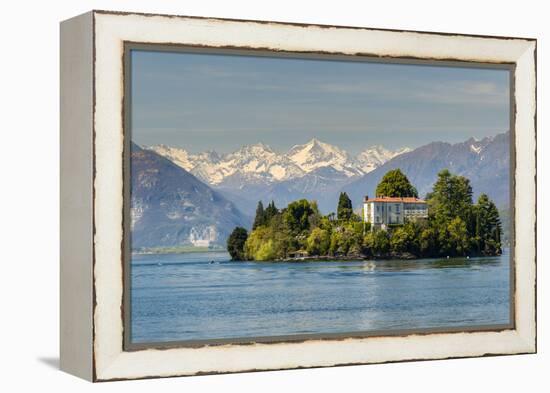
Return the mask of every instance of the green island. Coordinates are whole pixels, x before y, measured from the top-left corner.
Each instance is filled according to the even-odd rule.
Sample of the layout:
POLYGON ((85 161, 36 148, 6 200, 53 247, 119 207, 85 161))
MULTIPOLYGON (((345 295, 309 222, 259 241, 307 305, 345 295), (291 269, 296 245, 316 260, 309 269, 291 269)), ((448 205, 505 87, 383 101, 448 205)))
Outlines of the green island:
MULTIPOLYGON (((501 254, 502 225, 497 208, 487 195, 481 194, 474 204, 472 188, 468 179, 462 176, 455 175, 444 169, 438 173, 438 178, 423 202, 427 207, 426 216, 405 219, 400 223, 381 227, 366 220, 364 210, 361 215, 354 213, 352 202, 345 192, 340 194, 336 212, 324 216, 320 213, 316 202, 303 199, 291 202, 286 208, 278 209, 273 201, 265 208, 259 201, 251 233, 241 227, 235 227, 227 241, 227 250, 234 261, 316 261, 374 259, 410 259, 434 257, 475 256, 495 256, 501 254)), ((417 190, 399 169, 387 172, 376 188, 376 198, 418 198, 417 190)))

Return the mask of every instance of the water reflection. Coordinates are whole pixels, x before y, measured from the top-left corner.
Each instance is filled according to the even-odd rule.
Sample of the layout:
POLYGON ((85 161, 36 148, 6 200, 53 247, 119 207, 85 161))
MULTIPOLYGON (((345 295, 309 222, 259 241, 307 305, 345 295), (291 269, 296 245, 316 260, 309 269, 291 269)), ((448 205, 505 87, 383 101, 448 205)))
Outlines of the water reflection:
POLYGON ((226 253, 143 255, 134 257, 131 270, 132 322, 133 342, 144 342, 284 335, 306 333, 326 333, 392 329, 405 329, 507 323, 509 319, 509 255, 489 258, 462 258, 436 259, 276 263, 230 262, 226 253))

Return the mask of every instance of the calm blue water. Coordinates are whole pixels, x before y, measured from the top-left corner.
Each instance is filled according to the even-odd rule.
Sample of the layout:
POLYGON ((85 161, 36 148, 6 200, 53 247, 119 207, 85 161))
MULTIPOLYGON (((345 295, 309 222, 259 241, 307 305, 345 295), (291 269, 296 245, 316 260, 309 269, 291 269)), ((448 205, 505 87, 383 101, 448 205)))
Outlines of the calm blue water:
POLYGON ((136 255, 132 257, 131 278, 132 316, 132 339, 133 343, 319 333, 331 333, 376 330, 506 324, 509 320, 509 255, 494 257, 442 259, 427 259, 412 261, 305 262, 299 263, 229 262, 227 253, 190 253, 166 255, 136 255))

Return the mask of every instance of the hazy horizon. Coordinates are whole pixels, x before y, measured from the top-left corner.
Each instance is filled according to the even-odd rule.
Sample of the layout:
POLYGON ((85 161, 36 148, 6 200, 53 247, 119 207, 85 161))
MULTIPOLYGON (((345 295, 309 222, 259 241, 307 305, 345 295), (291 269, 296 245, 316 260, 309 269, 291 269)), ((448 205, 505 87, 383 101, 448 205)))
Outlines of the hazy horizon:
MULTIPOLYGON (((329 143, 315 136, 310 139, 300 143, 296 143, 283 150, 274 148, 270 145, 261 141, 245 143, 235 149, 229 151, 223 150, 219 150, 215 148, 208 149, 201 151, 192 151, 183 146, 174 145, 163 143, 159 143, 150 145, 144 144, 137 144, 143 148, 147 148, 155 146, 164 145, 173 148, 180 148, 192 154, 196 154, 208 152, 214 152, 222 154, 228 154, 236 152, 242 147, 262 144, 270 148, 276 153, 285 154, 294 147, 304 145, 315 139, 323 143, 329 143)), ((414 146, 416 147, 406 146, 399 146, 395 148, 390 148, 381 144, 374 144, 372 145, 365 146, 353 154, 357 155, 367 149, 379 146, 387 149, 391 151, 395 151, 406 148, 413 150, 424 145, 414 146)), ((491 135, 487 135, 482 138, 477 138, 472 136, 464 140, 454 142, 450 142, 439 140, 434 140, 427 143, 440 143, 438 142, 454 144, 464 142, 471 138, 475 138, 478 142, 487 137, 495 137, 500 134, 503 134, 509 131, 501 132, 491 135)), ((329 144, 340 148, 340 146, 336 144, 331 143, 329 144)), ((344 150, 349 153, 345 148, 344 150)))
POLYGON ((132 51, 132 141, 144 146, 162 144, 182 148, 192 154, 212 150, 222 154, 232 152, 243 146, 262 142, 278 152, 287 152, 292 146, 306 143, 313 138, 339 147, 354 155, 375 144, 393 150, 405 147, 414 148, 435 141, 454 143, 465 141, 471 137, 479 139, 509 131, 509 71, 495 69, 392 64, 342 61, 143 51, 132 51))

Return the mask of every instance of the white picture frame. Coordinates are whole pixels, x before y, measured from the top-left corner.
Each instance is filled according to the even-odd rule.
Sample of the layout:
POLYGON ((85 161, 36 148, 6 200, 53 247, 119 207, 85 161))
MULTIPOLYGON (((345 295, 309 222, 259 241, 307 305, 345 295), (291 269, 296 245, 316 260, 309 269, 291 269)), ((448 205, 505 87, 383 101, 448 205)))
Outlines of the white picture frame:
POLYGON ((177 16, 92 11, 61 23, 61 369, 91 381, 99 381, 299 368, 528 353, 536 351, 536 40, 523 38, 489 37, 348 27, 308 25, 177 16), (514 323, 512 328, 495 331, 459 331, 352 338, 314 339, 296 342, 208 345, 194 347, 150 348, 124 350, 124 241, 124 51, 125 43, 135 43, 267 51, 346 56, 369 56, 378 58, 509 64, 515 68, 513 84, 514 102, 514 227, 514 323))

